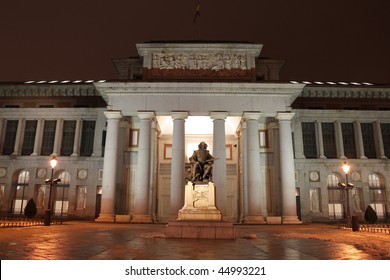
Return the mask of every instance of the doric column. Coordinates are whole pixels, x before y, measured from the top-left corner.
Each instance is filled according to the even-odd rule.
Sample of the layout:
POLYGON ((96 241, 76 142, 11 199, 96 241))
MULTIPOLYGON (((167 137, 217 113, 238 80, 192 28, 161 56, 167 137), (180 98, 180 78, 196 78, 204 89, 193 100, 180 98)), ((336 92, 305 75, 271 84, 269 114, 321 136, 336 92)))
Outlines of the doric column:
POLYGON ((80 145, 81 133, 82 120, 81 119, 77 119, 76 122, 75 134, 74 138, 73 153, 72 152, 71 156, 78 156, 79 152, 80 145))
POLYGON ((317 127, 317 134, 318 144, 319 158, 322 159, 326 159, 325 155, 324 154, 323 136, 322 131, 322 125, 321 121, 317 121, 316 123, 317 127))
POLYGON ((37 127, 35 136, 33 152, 31 155, 32 156, 36 156, 40 154, 40 150, 42 143, 43 132, 44 124, 44 120, 42 119, 38 119, 37 122, 37 127))
POLYGON ((118 141, 119 125, 119 121, 122 117, 121 111, 106 111, 105 115, 107 119, 107 129, 105 151, 103 166, 102 192, 101 205, 101 211, 96 221, 101 222, 114 222, 115 220, 116 179, 117 156, 118 152, 118 141))
POLYGON ((226 204, 227 194, 226 190, 227 184, 226 179, 227 181, 226 164, 226 141, 225 124, 225 120, 228 114, 227 112, 211 112, 210 116, 213 121, 213 156, 218 159, 214 162, 212 171, 214 184, 216 188, 216 207, 221 211, 223 216, 226 216, 226 204))
POLYGON ((61 138, 63 123, 64 122, 63 119, 58 119, 57 121, 55 135, 53 148, 53 152, 52 154, 53 156, 57 156, 60 155, 61 138))
POLYGON ((280 163, 281 185, 282 207, 282 223, 285 224, 298 223, 302 223, 298 220, 297 213, 296 204, 296 200, 295 173, 294 163, 293 146, 291 126, 291 120, 295 113, 286 112, 277 113, 276 117, 279 121, 279 133, 280 155, 280 163))
POLYGON ((246 122, 247 126, 247 162, 246 164, 248 177, 248 216, 245 217, 245 223, 251 223, 258 224, 265 223, 264 217, 262 212, 261 201, 263 200, 261 196, 262 194, 262 172, 260 164, 259 142, 258 129, 258 121, 260 117, 261 113, 259 112, 245 112, 243 117, 246 122))
POLYGON ((381 124, 379 121, 375 121, 374 124, 374 137, 376 140, 377 149, 376 149, 378 154, 377 157, 381 159, 387 159, 387 157, 385 155, 383 140, 382 132, 381 128, 381 124))
POLYGON ((177 219, 178 211, 184 206, 185 172, 185 121, 188 117, 188 112, 172 112, 171 116, 173 120, 173 133, 172 150, 171 173, 170 198, 170 211, 171 219, 177 219))
POLYGON ((354 124, 355 132, 356 136, 355 138, 357 141, 358 158, 363 159, 367 159, 367 157, 365 156, 363 139, 361 125, 359 121, 355 121, 354 124))
POLYGON ((335 123, 336 123, 336 137, 338 152, 338 158, 342 159, 346 159, 344 149, 343 138, 342 131, 342 127, 341 122, 337 120, 335 123))
POLYGON ((134 210, 134 214, 132 222, 152 223, 150 204, 149 198, 150 190, 150 179, 151 161, 150 163, 151 155, 151 127, 152 121, 155 117, 155 112, 139 112, 138 115, 140 119, 140 134, 138 154, 137 179, 135 194, 136 196, 134 210))
POLYGON ((20 155, 21 153, 21 149, 22 139, 24 132, 23 134, 25 124, 25 120, 23 119, 19 119, 18 124, 15 141, 14 148, 14 153, 13 151, 12 155, 20 155))

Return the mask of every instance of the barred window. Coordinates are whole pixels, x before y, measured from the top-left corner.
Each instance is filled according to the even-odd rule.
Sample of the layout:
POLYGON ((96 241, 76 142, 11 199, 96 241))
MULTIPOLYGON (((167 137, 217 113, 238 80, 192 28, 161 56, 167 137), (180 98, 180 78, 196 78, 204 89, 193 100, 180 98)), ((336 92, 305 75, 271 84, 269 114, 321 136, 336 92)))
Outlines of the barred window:
POLYGON ((386 157, 390 158, 390 123, 381 123, 382 138, 383 140, 384 152, 386 157))
POLYGON ((8 120, 6 126, 5 136, 3 145, 3 149, 2 151, 3 155, 10 155, 14 152, 14 148, 15 144, 17 131, 18 125, 18 120, 8 120))
POLYGON ((56 121, 54 120, 50 121, 45 121, 43 135, 41 153, 41 155, 51 155, 53 152, 54 141, 55 137, 56 125, 56 121))
POLYGON ((324 150, 324 155, 328 158, 337 158, 337 152, 336 147, 335 134, 334 123, 322 123, 322 131, 324 150))
POLYGON ((93 152, 94 137, 95 131, 95 121, 83 121, 82 135, 80 151, 80 155, 83 156, 91 156, 93 152))
POLYGON ((364 149, 364 153, 367 158, 376 158, 375 142, 374 135, 373 124, 371 123, 361 123, 361 127, 363 140, 364 149))
POLYGON ((317 158, 317 149, 316 138, 315 123, 313 122, 302 122, 302 134, 303 138, 304 154, 306 158, 317 158))
POLYGON ((22 155, 29 155, 33 153, 34 146, 35 140, 36 131, 37 127, 37 121, 35 120, 30 120, 26 121, 24 137, 23 142, 22 151, 22 155))
POLYGON ((73 152, 73 148, 75 135, 76 127, 76 121, 64 121, 62 137, 61 148, 61 155, 66 156, 70 156, 73 152))
POLYGON ((357 156, 355 138, 354 127, 353 123, 343 123, 341 124, 342 130, 343 141, 344 151, 344 155, 348 158, 356 158, 357 156))

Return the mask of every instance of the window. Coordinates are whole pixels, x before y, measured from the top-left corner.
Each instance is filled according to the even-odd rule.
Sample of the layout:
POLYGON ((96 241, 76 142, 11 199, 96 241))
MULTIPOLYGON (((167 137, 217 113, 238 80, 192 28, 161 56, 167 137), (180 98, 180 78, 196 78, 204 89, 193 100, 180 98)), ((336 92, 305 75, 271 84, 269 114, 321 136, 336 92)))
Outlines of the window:
POLYGON ((23 142, 22 151, 22 155, 31 155, 33 152, 35 140, 36 131, 37 125, 37 121, 35 120, 29 120, 27 121, 26 121, 24 137, 23 142))
POLYGON ((317 158, 317 149, 316 138, 315 123, 313 122, 303 122, 302 125, 303 147, 304 145, 304 154, 306 158, 317 158))
POLYGON ((382 138, 383 140, 384 152, 386 157, 390 158, 390 123, 381 123, 382 138))
POLYGON ((361 127, 363 140, 364 150, 364 155, 368 158, 376 158, 375 142, 374 135, 373 124, 371 123, 361 123, 361 127))
POLYGON ((14 148, 15 144, 17 131, 18 125, 18 120, 8 120, 6 125, 5 138, 4 137, 3 152, 2 150, 3 155, 10 155, 14 152, 14 148))
POLYGON ((81 140, 80 155, 83 156, 91 156, 93 152, 94 137, 95 131, 95 121, 83 121, 82 136, 81 140))
POLYGON ((259 130, 259 142, 260 148, 268 148, 269 144, 268 146, 268 130, 259 130))
POLYGON ((348 158, 355 158, 357 157, 355 140, 354 125, 353 123, 343 123, 341 124, 343 140, 344 151, 344 155, 348 158))
POLYGON ((337 158, 337 154, 335 138, 335 134, 334 123, 322 123, 322 131, 324 150, 324 155, 328 158, 337 158))
POLYGON ((56 125, 56 121, 45 121, 43 135, 42 144, 41 155, 47 155, 47 156, 52 154, 53 150, 55 135, 56 125))
POLYGON ((343 218, 343 190, 338 187, 339 180, 338 176, 334 174, 330 174, 327 178, 328 193, 329 199, 328 209, 329 211, 329 219, 334 220, 339 220, 343 218))
POLYGON ((17 180, 14 184, 13 189, 14 187, 14 195, 12 212, 15 214, 23 215, 24 209, 27 203, 27 196, 26 189, 29 185, 29 172, 25 170, 22 170, 18 175, 17 180))
POLYGON ((59 216, 63 217, 61 216, 67 215, 69 206, 69 194, 70 178, 70 174, 66 171, 64 171, 60 173, 58 177, 61 181, 57 186, 56 184, 55 205, 54 207, 55 215, 59 216))
POLYGON ((70 156, 73 152, 73 148, 75 136, 76 126, 76 121, 64 121, 63 128, 62 138, 61 147, 61 155, 64 156, 70 156))
POLYGON ((381 183, 381 180, 378 174, 373 173, 368 176, 368 180, 370 196, 370 202, 371 207, 376 211, 379 221, 385 219, 386 212, 385 208, 386 202, 386 195, 385 188, 384 184, 381 183))

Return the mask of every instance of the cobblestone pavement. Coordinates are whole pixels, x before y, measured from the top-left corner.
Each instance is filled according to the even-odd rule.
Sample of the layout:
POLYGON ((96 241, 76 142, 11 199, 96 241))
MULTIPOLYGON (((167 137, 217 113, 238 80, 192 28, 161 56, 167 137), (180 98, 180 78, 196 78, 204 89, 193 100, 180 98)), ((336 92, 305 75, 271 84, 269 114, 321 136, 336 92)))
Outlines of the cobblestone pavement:
POLYGON ((0 228, 0 259, 5 260, 136 260, 253 260, 257 259, 268 260, 361 260, 382 259, 384 258, 358 248, 350 240, 351 232, 339 229, 333 225, 320 224, 300 225, 263 225, 259 226, 241 225, 236 225, 237 239, 231 240, 183 239, 166 238, 164 234, 165 225, 154 224, 150 225, 140 224, 122 224, 86 222, 72 222, 68 221, 61 225, 24 227, 14 228, 0 228), (335 242, 324 240, 316 238, 315 234, 345 236, 345 239, 335 242))

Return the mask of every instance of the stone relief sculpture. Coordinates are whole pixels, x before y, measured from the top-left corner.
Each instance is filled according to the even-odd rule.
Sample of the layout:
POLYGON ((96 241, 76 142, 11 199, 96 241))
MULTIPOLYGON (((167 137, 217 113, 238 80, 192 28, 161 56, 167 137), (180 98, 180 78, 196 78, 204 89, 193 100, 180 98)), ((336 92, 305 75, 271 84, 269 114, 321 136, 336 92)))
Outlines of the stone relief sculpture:
POLYGON ((196 54, 192 53, 180 53, 176 54, 170 53, 156 53, 152 55, 153 59, 152 66, 155 69, 171 69, 210 70, 217 71, 227 69, 227 70, 236 69, 247 70, 247 59, 246 54, 228 53, 200 53, 196 54))

